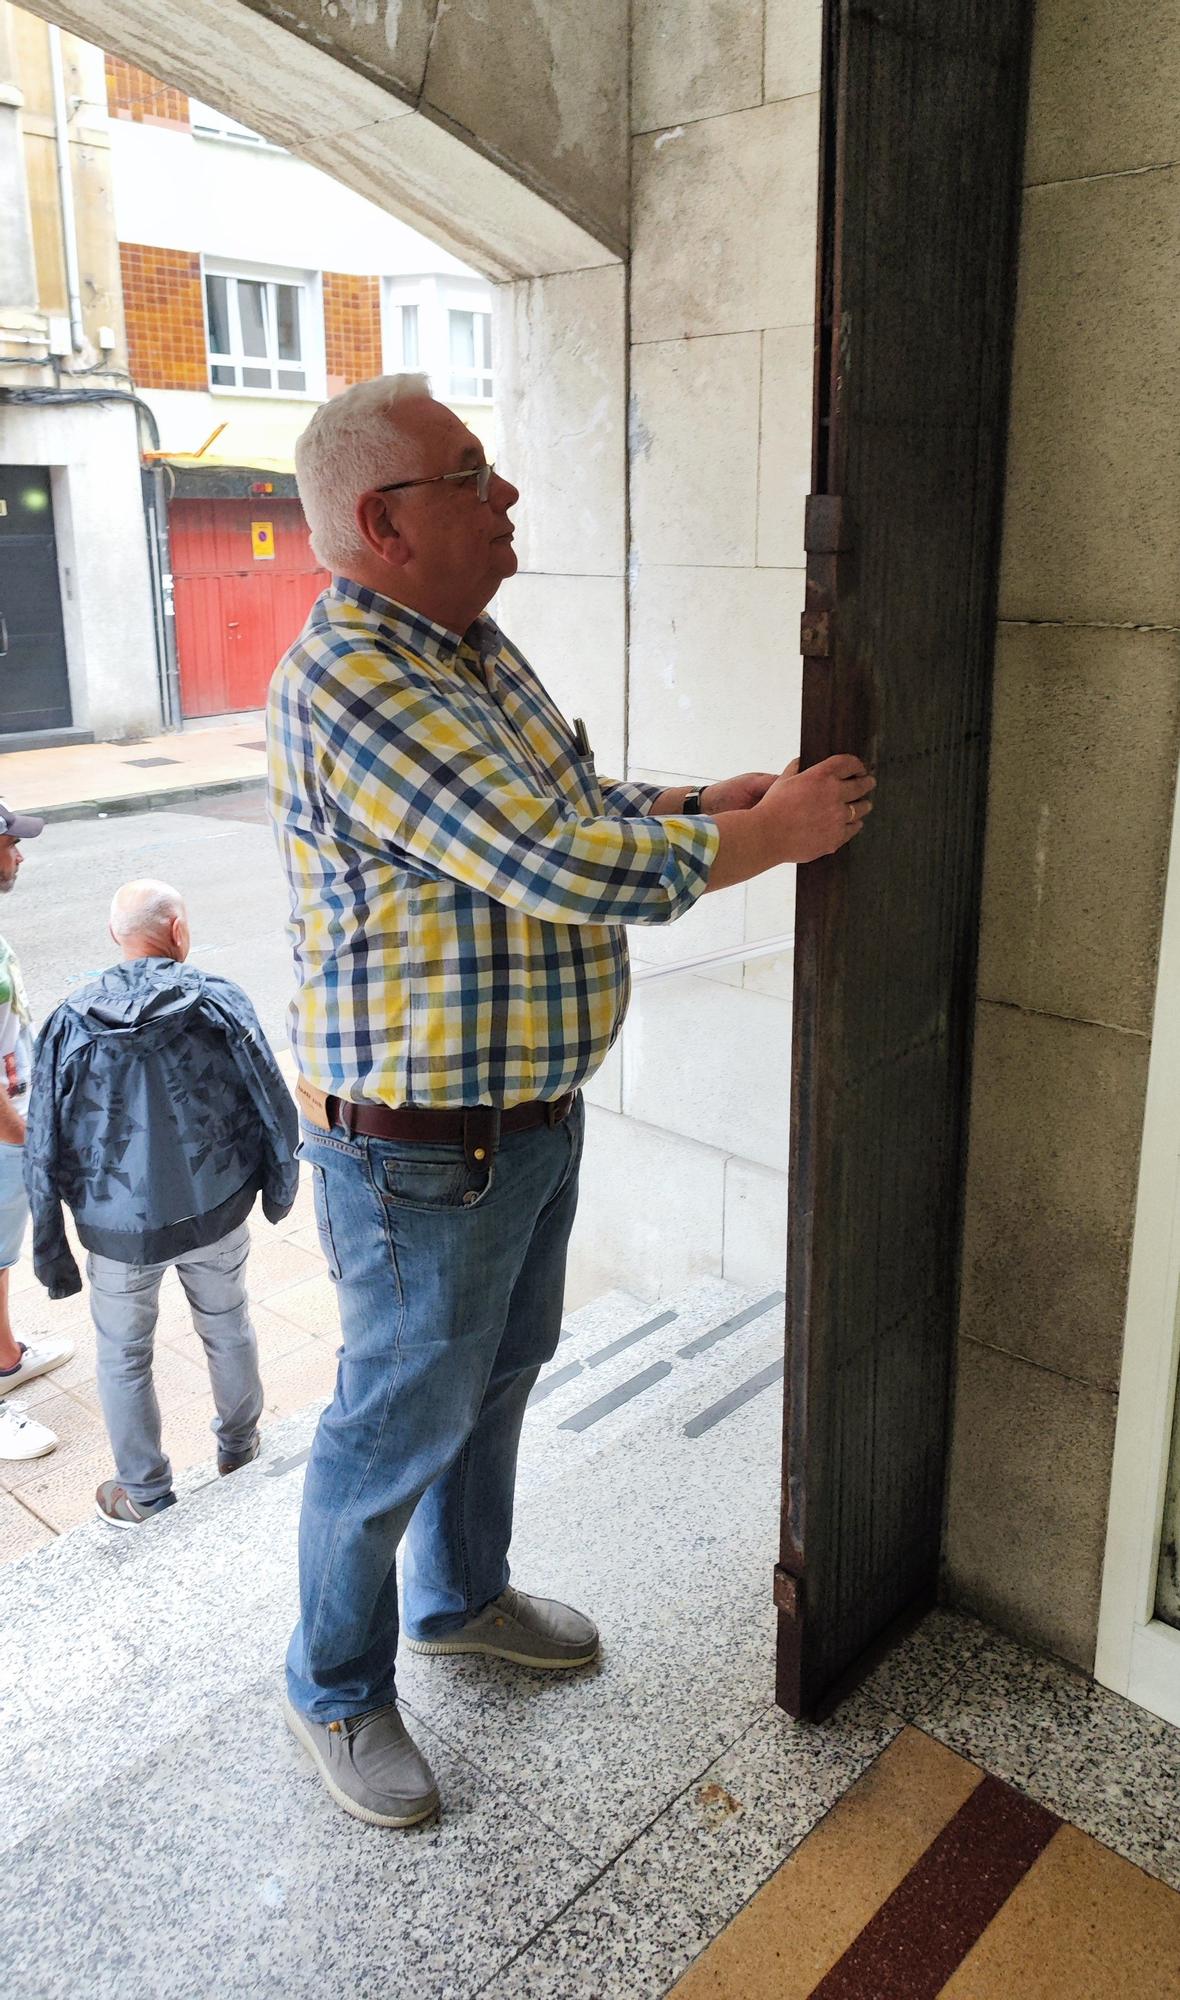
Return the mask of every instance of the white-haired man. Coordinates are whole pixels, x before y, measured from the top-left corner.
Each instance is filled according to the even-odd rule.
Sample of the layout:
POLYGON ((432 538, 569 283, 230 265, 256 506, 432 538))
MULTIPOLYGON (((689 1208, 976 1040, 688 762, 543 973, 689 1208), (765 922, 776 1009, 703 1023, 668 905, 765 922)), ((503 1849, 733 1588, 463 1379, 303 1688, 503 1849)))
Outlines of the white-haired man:
POLYGON ((301 1617, 289 1649, 287 1718, 340 1806, 369 1823, 407 1826, 436 1809, 435 1782, 396 1710, 396 1547, 407 1534, 404 1616, 406 1643, 427 1654, 479 1653, 545 1669, 575 1668, 596 1656, 599 1635, 587 1615, 511 1587, 508 1566, 517 1449, 526 1398, 557 1341, 583 1131, 580 1087, 602 1061, 622 1022, 628 988, 624 925, 674 920, 703 892, 832 851, 860 831, 874 783, 856 758, 835 758, 807 773, 753 773, 687 791, 599 779, 582 725, 571 728, 521 655, 482 612, 516 565, 510 512, 520 495, 420 376, 365 383, 322 407, 297 446, 298 483, 316 554, 335 574, 273 679, 268 724, 272 808, 290 888, 298 988, 291 1013, 305 1156, 313 1170, 319 1232, 338 1290, 344 1336, 336 1394, 320 1422, 307 1470, 300 1535, 301 1617))
POLYGON ((236 1471, 257 1456, 263 1394, 244 1278, 250 1242, 247 1218, 260 1192, 266 1218, 279 1222, 293 1204, 297 1186, 295 1109, 249 1000, 234 983, 187 963, 190 935, 184 902, 171 885, 146 878, 123 885, 113 898, 109 927, 123 959, 66 1000, 47 1020, 37 1041, 25 1165, 33 1216, 34 1269, 54 1298, 76 1293, 82 1285, 63 1227, 62 1202, 71 1207, 87 1258, 91 1311, 97 1333, 97 1385, 117 1471, 96 1490, 97 1512, 111 1526, 133 1529, 174 1504, 171 1466, 162 1446, 160 1413, 151 1378, 161 1279, 174 1265, 205 1352, 213 1392, 219 1473, 236 1471))

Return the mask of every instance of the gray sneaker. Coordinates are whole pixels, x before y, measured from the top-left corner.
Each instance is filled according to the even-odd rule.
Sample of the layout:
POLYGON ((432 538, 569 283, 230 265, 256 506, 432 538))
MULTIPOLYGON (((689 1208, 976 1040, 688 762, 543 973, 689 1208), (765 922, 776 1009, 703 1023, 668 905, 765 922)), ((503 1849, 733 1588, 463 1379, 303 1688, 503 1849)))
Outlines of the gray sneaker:
POLYGON ((506 1659, 512 1663, 550 1670, 582 1666, 597 1658, 600 1638, 596 1627, 587 1616, 558 1601, 531 1596, 510 1586, 455 1633, 433 1640, 419 1640, 406 1635, 405 1642, 414 1653, 429 1655, 476 1654, 506 1659))
POLYGON ((283 1710, 289 1728, 313 1760, 330 1795, 349 1815, 369 1824, 388 1827, 409 1827, 427 1818, 439 1808, 439 1795, 430 1768, 410 1737, 395 1704, 341 1720, 322 1723, 305 1716, 286 1699, 283 1710))

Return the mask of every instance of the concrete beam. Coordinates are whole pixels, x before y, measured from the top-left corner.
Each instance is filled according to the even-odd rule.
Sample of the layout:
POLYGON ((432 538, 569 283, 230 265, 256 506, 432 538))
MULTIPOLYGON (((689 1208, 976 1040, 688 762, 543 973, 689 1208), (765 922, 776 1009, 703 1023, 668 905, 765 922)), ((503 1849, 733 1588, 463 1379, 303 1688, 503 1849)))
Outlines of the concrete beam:
POLYGON ((614 263, 626 250, 627 181, 625 0, 607 0, 619 32, 564 23, 558 0, 534 0, 491 28, 480 0, 459 0, 442 10, 435 0, 338 0, 333 19, 319 1, 231 0, 35 0, 32 10, 233 116, 418 228, 493 279, 515 279, 614 263))

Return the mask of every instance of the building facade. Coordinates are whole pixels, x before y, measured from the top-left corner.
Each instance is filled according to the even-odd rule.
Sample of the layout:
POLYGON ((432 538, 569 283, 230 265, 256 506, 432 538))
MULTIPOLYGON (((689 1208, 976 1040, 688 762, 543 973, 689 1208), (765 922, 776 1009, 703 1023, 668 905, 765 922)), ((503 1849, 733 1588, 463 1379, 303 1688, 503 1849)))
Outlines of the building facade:
POLYGON ((48 738, 134 736, 158 726, 162 679, 148 529, 152 490, 142 482, 140 450, 152 444, 151 416, 134 400, 123 314, 102 58, 90 45, 6 4, 0 7, 0 180, 5 200, 0 275, 0 644, 0 749, 48 738))
POLYGON ((385 371, 418 368, 490 445, 493 413, 492 298, 487 282, 414 230, 234 119, 168 86, 121 59, 106 58, 106 83, 115 204, 129 359, 138 392, 156 417, 166 471, 175 664, 167 719, 172 722, 258 709, 274 666, 326 579, 310 551, 293 478, 294 443, 317 405, 347 386, 385 371))

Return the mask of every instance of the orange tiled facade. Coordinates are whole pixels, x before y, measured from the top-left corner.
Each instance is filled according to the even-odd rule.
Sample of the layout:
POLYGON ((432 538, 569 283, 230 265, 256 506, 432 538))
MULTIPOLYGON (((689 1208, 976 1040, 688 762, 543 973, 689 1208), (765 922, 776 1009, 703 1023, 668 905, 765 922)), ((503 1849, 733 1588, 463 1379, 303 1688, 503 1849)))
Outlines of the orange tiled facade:
POLYGON ((326 368, 329 393, 382 373, 382 356, 379 279, 373 277, 325 272, 322 280, 326 368))
POLYGON ((133 65, 108 53, 105 58, 107 98, 109 115, 137 121, 189 126, 189 102, 186 95, 157 80, 133 65))
POLYGON ((209 387, 200 260, 198 254, 124 242, 120 246, 124 303, 131 374, 140 388, 202 390, 209 387))

